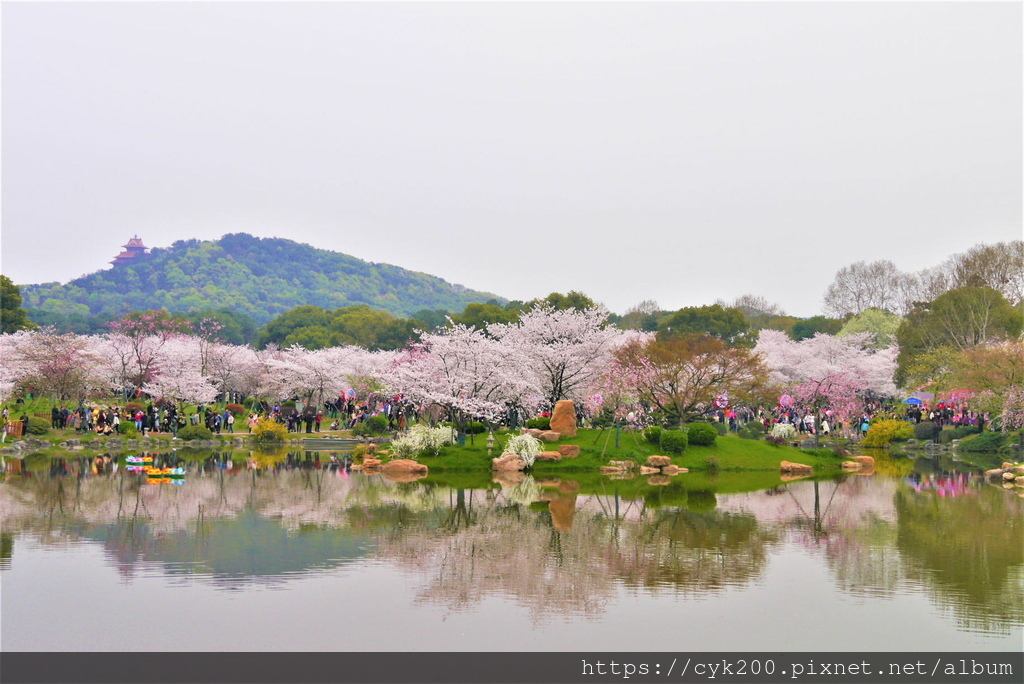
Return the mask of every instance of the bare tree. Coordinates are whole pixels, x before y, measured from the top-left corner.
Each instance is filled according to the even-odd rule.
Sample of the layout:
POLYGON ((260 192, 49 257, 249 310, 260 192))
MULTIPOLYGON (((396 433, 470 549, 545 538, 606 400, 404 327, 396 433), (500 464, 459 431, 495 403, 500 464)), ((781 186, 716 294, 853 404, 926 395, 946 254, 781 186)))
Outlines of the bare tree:
POLYGON ((826 292, 823 303, 827 314, 840 318, 849 314, 857 314, 868 308, 878 308, 902 315, 909 309, 916 290, 913 277, 900 271, 893 262, 885 260, 870 263, 858 262, 839 270, 835 279, 826 292))
POLYGON ((990 287, 999 291, 1013 304, 1019 304, 1024 298, 1024 241, 1019 240, 1006 243, 999 243, 992 245, 977 245, 966 252, 951 257, 949 266, 953 279, 952 288, 971 287, 990 287))

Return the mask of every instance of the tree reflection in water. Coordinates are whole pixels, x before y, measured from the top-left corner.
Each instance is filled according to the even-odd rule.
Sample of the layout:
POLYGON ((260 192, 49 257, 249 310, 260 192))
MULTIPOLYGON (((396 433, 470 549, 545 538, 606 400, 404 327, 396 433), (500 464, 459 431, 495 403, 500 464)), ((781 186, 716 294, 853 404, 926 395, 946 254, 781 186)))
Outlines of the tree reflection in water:
MULTIPOLYGON (((595 617, 624 590, 703 597, 750 584, 764 576, 774 550, 794 545, 823 556, 839 590, 858 595, 883 595, 921 589, 971 629, 1002 632, 1024 621, 1022 587, 1024 532, 1021 499, 976 480, 961 478, 959 494, 948 495, 949 481, 898 478, 849 476, 828 482, 789 482, 768 490, 734 494, 679 490, 664 498, 654 486, 644 496, 627 499, 617 495, 614 482, 582 490, 575 482, 502 475, 487 488, 448 487, 424 482, 404 483, 315 466, 303 457, 285 469, 281 456, 235 468, 191 466, 184 486, 150 486, 124 473, 93 475, 71 469, 63 477, 14 477, 0 485, 0 524, 4 531, 0 567, 9 565, 17 535, 31 535, 46 545, 84 539, 99 542, 126 578, 144 567, 160 567, 166 576, 233 587, 261 581, 285 585, 292 579, 368 558, 400 568, 416 581, 416 600, 461 612, 495 596, 513 599, 540 621, 556 616, 595 617)), ((727 473, 711 486, 729 484, 727 473)))

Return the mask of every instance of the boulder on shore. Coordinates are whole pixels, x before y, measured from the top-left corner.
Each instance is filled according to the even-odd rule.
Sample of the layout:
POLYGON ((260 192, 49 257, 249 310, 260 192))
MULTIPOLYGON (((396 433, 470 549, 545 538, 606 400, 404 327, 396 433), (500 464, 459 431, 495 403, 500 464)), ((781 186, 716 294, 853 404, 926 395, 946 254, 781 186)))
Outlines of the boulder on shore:
POLYGON ((858 463, 865 467, 873 468, 875 464, 875 459, 871 456, 862 455, 858 456, 854 456, 852 459, 853 461, 858 463))
POLYGON ((660 468, 654 468, 646 466, 641 466, 639 470, 641 475, 653 475, 662 473, 660 468))
POLYGON ((647 458, 646 463, 647 466, 656 468, 660 468, 671 465, 671 457, 660 455, 652 455, 647 458))
POLYGON ((813 473, 813 467, 805 464, 783 461, 780 464, 780 468, 781 472, 791 474, 804 474, 808 475, 813 473))
POLYGON ((556 404, 550 420, 550 429, 564 436, 573 437, 577 436, 577 427, 575 407, 574 402, 570 400, 560 400, 556 404))
POLYGON ((499 471, 523 471, 526 467, 526 463, 518 454, 512 453, 506 453, 499 457, 492 459, 492 469, 499 471))
POLYGON ((558 451, 542 451, 537 455, 536 460, 546 462, 557 462, 561 460, 562 456, 558 451))
POLYGON ((397 459, 388 462, 382 466, 382 470, 386 473, 396 473, 401 472, 420 473, 424 475, 428 474, 428 466, 410 459, 397 459))
POLYGON ((560 445, 558 448, 559 453, 561 454, 563 458, 577 458, 580 454, 580 447, 577 445, 560 445))
POLYGON ((675 465, 669 465, 661 468, 661 473, 667 475, 675 475, 689 472, 690 471, 686 468, 679 467, 675 465))

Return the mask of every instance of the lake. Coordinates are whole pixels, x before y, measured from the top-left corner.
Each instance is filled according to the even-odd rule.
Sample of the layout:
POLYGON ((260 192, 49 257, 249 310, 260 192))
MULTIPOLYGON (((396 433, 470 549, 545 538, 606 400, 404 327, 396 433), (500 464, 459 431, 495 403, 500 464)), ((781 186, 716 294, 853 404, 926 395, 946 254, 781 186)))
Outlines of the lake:
POLYGON ((498 482, 483 474, 441 474, 411 483, 326 468, 218 466, 216 458, 196 459, 180 483, 151 484, 125 470, 95 474, 73 462, 65 473, 45 468, 0 483, 3 651, 676 651, 1019 651, 1024 637, 1024 506, 1020 488, 1003 489, 954 461, 896 456, 880 458, 873 474, 784 482, 774 473, 683 473, 664 486, 592 475, 543 480, 513 478, 498 482))

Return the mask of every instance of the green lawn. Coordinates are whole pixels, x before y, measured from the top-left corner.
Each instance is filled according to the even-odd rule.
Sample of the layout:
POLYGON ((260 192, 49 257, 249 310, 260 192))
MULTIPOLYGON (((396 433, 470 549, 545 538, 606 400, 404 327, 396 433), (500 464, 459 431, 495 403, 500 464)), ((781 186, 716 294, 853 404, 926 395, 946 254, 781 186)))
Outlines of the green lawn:
MULTIPOLYGON (((778 474, 780 461, 786 460, 811 465, 817 470, 839 470, 842 459, 823 450, 809 451, 786 446, 775 446, 763 441, 747 440, 732 436, 719 436, 714 446, 689 446, 683 454, 673 457, 673 463, 691 470, 724 471, 766 471, 778 474)), ((594 472, 612 460, 634 460, 643 465, 649 455, 659 454, 668 455, 657 446, 647 443, 639 433, 624 433, 620 435, 620 446, 616 448, 613 432, 584 429, 575 438, 567 438, 546 447, 552 450, 563 444, 573 444, 581 447, 580 457, 553 463, 537 461, 531 471, 535 477, 561 473, 594 472)), ((486 439, 478 435, 475 445, 445 447, 440 456, 419 458, 433 471, 490 470, 490 459, 500 455, 507 436, 497 435, 497 445, 489 457, 485 445, 486 439)))

